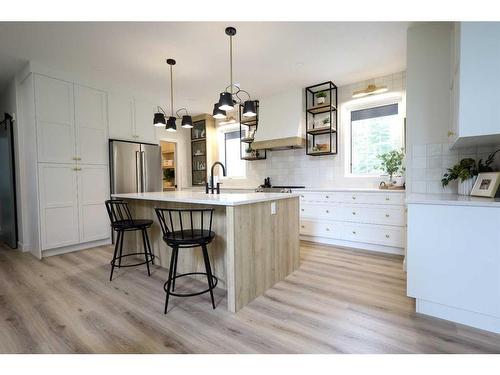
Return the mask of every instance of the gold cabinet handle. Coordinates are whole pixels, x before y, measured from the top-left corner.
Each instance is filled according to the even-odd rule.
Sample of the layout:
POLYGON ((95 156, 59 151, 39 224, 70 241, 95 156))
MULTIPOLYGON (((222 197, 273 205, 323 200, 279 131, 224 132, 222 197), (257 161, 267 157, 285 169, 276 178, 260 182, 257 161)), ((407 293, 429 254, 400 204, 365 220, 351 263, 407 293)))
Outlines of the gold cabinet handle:
POLYGON ((301 225, 301 228, 304 228, 304 225, 301 225))
POLYGON ((83 169, 76 167, 71 169, 73 169, 73 171, 80 171, 83 169))
POLYGON ((452 131, 448 131, 447 133, 448 137, 454 136, 456 134, 452 131))

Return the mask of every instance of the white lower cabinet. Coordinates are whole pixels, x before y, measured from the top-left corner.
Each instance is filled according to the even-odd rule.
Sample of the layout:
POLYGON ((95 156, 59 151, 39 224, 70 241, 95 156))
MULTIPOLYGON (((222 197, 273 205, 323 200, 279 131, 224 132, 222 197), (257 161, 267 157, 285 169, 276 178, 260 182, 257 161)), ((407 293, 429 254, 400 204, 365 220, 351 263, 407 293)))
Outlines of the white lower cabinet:
POLYGON ((104 202, 109 198, 108 193, 108 170, 107 166, 93 165, 79 165, 78 178, 78 197, 79 219, 79 236, 80 242, 85 242, 99 240, 109 238, 110 234, 109 221, 104 202))
POLYGON ((61 164, 44 164, 39 164, 39 178, 41 246, 43 250, 76 244, 79 242, 77 180, 77 173, 75 165, 61 164))
POLYGON ((406 241, 406 214, 404 204, 404 193, 382 192, 332 191, 330 192, 302 192, 300 197, 301 203, 300 212, 301 218, 300 233, 304 239, 319 242, 339 241, 340 245, 383 251, 402 254, 406 241))
POLYGON ((109 197, 108 178, 108 167, 101 165, 76 165, 45 163, 39 163, 40 236, 42 250, 48 250, 92 241, 108 239, 110 235, 108 220, 104 202, 109 197))

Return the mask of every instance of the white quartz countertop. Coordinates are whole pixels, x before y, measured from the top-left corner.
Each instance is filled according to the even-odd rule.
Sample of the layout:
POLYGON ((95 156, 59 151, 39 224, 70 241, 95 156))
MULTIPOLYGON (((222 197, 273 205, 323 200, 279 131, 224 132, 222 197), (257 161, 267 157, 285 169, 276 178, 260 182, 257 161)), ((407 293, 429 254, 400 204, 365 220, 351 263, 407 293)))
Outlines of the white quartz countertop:
POLYGON ((421 194, 413 193, 407 195, 406 202, 408 204, 423 204, 446 205, 469 206, 492 207, 500 207, 500 198, 486 198, 480 197, 466 196, 454 194, 421 194))
POLYGON ((159 192, 133 193, 121 194, 112 194, 113 198, 133 199, 153 201, 173 202, 229 206, 235 206, 255 203, 269 201, 299 197, 299 194, 279 193, 234 193, 208 194, 204 192, 194 191, 185 191, 159 192))
MULTIPOLYGON (((361 193, 365 192, 370 193, 394 193, 405 194, 405 190, 395 190, 372 188, 313 188, 307 187, 305 188, 298 188, 292 189, 293 193, 308 192, 359 192, 361 193)), ((227 188, 221 187, 222 192, 226 191, 231 192, 254 192, 256 187, 252 188, 227 188)), ((191 191, 204 192, 204 188, 193 187, 195 188, 190 188, 184 189, 181 191, 191 191)))

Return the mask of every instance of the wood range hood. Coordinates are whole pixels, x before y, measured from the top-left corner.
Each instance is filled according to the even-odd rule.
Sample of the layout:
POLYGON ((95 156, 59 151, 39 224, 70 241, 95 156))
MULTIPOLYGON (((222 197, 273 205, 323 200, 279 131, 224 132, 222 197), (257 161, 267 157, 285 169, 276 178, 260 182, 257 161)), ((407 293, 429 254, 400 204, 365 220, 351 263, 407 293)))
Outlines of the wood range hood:
POLYGON ((262 98, 259 102, 259 122, 254 141, 251 145, 252 148, 258 150, 287 150, 292 149, 305 148, 306 142, 304 135, 304 122, 305 114, 303 110, 303 98, 304 96, 302 88, 296 88, 290 90, 262 98))
POLYGON ((297 149, 304 148, 306 144, 306 140, 304 138, 296 136, 281 138, 275 139, 255 141, 252 144, 252 148, 258 150, 264 150, 262 149, 278 151, 276 150, 282 150, 297 149))

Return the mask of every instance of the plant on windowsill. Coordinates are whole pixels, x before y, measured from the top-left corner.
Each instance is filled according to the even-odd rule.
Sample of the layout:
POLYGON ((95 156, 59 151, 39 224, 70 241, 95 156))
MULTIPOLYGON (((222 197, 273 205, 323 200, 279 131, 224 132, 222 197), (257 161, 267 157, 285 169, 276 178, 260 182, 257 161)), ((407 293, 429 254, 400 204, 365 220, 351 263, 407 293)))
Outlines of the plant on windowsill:
POLYGON ((327 95, 326 91, 321 91, 317 93, 316 92, 315 96, 317 100, 317 104, 324 104, 326 100, 327 95))
POLYGON ((490 165, 494 162, 496 153, 500 151, 500 148, 489 155, 485 161, 481 159, 477 162, 471 158, 465 158, 461 160, 456 164, 450 168, 447 168, 447 173, 444 174, 441 182, 444 189, 451 181, 458 180, 458 195, 470 195, 470 193, 479 173, 494 171, 490 165))
POLYGON ((397 186, 404 186, 404 173, 405 169, 403 165, 405 154, 404 149, 402 148, 399 150, 394 150, 377 156, 381 161, 380 168, 386 172, 389 176, 389 183, 384 185, 388 187, 397 186), (394 180, 394 175, 398 175, 400 177, 400 181, 394 180))

